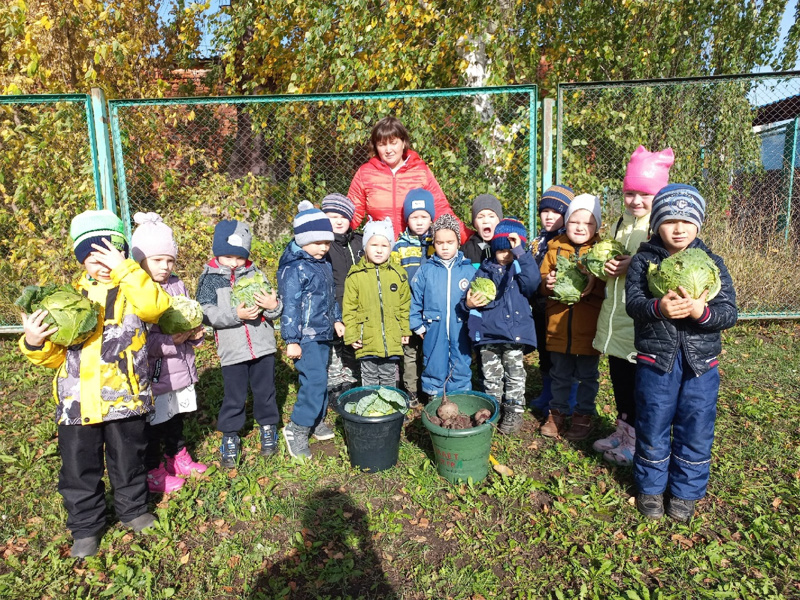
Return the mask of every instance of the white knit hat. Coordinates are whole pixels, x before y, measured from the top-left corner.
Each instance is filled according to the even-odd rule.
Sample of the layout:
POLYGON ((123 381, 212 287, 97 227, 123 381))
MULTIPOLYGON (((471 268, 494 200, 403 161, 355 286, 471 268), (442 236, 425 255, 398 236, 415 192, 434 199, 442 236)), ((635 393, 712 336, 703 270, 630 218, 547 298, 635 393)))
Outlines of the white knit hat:
POLYGON ((602 223, 601 218, 601 210, 599 197, 591 194, 580 194, 573 199, 568 206, 564 221, 568 222, 572 214, 578 210, 587 210, 591 212, 596 222, 596 228, 599 232, 602 223))

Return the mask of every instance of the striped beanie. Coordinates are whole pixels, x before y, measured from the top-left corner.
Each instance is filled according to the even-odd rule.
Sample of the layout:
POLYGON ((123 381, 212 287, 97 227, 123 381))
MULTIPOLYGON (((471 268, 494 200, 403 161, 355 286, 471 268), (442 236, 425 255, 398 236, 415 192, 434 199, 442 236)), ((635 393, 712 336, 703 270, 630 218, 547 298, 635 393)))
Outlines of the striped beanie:
POLYGON ((79 263, 83 264, 88 256, 94 251, 93 245, 104 246, 102 239, 109 239, 113 245, 127 256, 128 252, 128 245, 124 233, 124 225, 120 218, 109 210, 102 210, 87 210, 74 217, 71 222, 70 229, 70 236, 73 241, 73 251, 79 263))
POLYGON ((322 211, 314 207, 311 202, 305 200, 298 203, 298 212, 293 221, 293 225, 295 240, 298 246, 302 247, 315 242, 334 241, 334 236, 331 223, 322 211))
POLYGON ((653 232, 657 232, 661 224, 668 220, 679 220, 696 224, 699 233, 705 217, 706 201, 695 187, 687 184, 670 184, 660 190, 656 195, 653 201, 650 219, 650 227, 653 232))
POLYGON ((570 203, 574 198, 574 192, 570 187, 562 185, 552 185, 543 194, 539 203, 539 212, 545 209, 550 209, 555 211, 564 216, 570 203))
POLYGON ((250 254, 252 235, 250 231, 249 225, 245 222, 234 220, 222 220, 215 227, 212 245, 212 251, 215 256, 236 256, 248 259, 250 254))
POLYGON ((511 216, 500 221, 495 228, 494 235, 491 241, 491 249, 493 252, 512 248, 507 236, 513 233, 517 234, 520 238, 523 248, 527 242, 527 233, 524 224, 519 220, 511 216))
POLYGON ((347 197, 342 194, 336 193, 326 195, 323 199, 321 207, 322 212, 327 213, 331 212, 342 216, 349 220, 353 219, 355 208, 354 203, 347 197))

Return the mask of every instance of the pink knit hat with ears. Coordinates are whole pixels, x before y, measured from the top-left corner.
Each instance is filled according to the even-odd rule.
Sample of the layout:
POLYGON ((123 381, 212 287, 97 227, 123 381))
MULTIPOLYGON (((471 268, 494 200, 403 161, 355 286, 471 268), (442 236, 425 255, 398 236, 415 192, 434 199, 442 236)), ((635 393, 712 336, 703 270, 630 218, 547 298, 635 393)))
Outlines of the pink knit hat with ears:
POLYGON ((146 213, 138 212, 134 216, 134 221, 138 226, 131 236, 131 249, 132 257, 137 263, 141 263, 144 259, 153 256, 167 255, 177 259, 177 246, 174 240, 172 229, 166 225, 158 214, 151 212, 146 213))
POLYGON ((674 154, 672 148, 667 148, 658 152, 649 152, 645 147, 640 145, 633 153, 627 165, 625 176, 623 180, 623 191, 638 191, 654 195, 668 184, 670 167, 674 164, 674 154))

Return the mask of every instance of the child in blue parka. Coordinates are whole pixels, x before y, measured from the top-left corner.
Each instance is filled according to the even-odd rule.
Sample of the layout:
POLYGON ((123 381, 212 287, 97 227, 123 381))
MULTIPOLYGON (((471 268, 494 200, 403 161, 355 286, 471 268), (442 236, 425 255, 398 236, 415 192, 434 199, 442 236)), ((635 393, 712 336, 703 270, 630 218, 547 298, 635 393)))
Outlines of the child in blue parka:
POLYGON ((471 390, 471 347, 466 326, 468 314, 462 301, 477 270, 460 250, 460 229, 458 220, 451 215, 443 214, 433 224, 435 255, 420 267, 412 281, 412 299, 409 322, 411 330, 422 338, 423 361, 424 367, 421 377, 422 392, 432 397, 441 393, 446 387, 446 391, 471 390))
POLYGON ((508 218, 497 223, 491 244, 493 257, 482 262, 475 277, 491 280, 496 288, 496 297, 490 301, 482 292, 468 291, 463 305, 470 310, 468 322, 469 336, 480 354, 485 393, 495 397, 502 408, 502 419, 497 429, 504 434, 514 434, 520 430, 523 422, 526 376, 523 361, 524 355, 534 350, 537 345, 535 326, 531 312, 530 303, 541 281, 541 274, 532 254, 525 251, 526 233, 524 225, 518 219, 508 218))
POLYGON ((327 369, 331 344, 334 339, 344 335, 341 308, 336 300, 334 279, 331 264, 324 259, 334 238, 331 222, 322 211, 317 209, 309 201, 302 201, 298 206, 298 213, 293 221, 294 237, 280 258, 278 270, 278 290, 285 307, 281 316, 281 334, 287 345, 286 356, 295 360, 295 367, 298 371, 299 387, 290 422, 282 431, 291 457, 311 457, 308 441, 310 435, 319 441, 334 438, 334 433, 324 422, 328 404, 327 369))

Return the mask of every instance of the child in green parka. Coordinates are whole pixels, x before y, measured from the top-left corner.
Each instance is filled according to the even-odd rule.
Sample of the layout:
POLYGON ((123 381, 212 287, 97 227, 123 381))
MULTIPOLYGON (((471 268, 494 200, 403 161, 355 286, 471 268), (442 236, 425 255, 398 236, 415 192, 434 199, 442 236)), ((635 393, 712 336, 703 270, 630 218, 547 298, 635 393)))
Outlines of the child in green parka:
POLYGON ((343 303, 343 321, 345 325, 344 343, 354 348, 361 367, 362 385, 396 385, 398 363, 403 354, 403 345, 407 344, 410 336, 409 313, 411 294, 407 275, 403 267, 390 259, 394 238, 393 227, 390 218, 379 221, 369 221, 364 228, 363 241, 364 257, 351 268, 346 279, 343 303))

